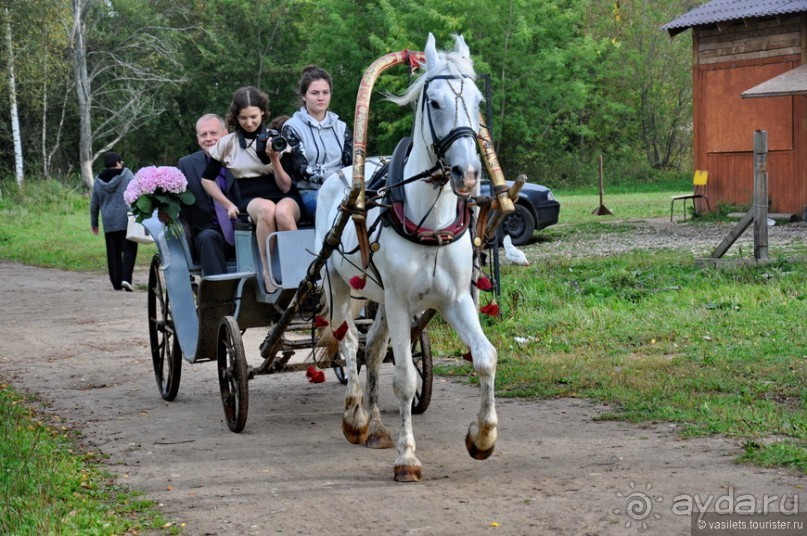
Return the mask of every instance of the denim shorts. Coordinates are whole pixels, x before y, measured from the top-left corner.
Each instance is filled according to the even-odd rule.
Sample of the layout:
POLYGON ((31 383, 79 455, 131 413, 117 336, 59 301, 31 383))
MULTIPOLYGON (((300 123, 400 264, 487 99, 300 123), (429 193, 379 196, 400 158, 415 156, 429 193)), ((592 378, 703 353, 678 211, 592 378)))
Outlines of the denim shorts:
POLYGON ((315 219, 317 202, 317 191, 313 190, 307 190, 300 192, 302 203, 301 207, 303 211, 302 218, 304 219, 313 221, 315 219))

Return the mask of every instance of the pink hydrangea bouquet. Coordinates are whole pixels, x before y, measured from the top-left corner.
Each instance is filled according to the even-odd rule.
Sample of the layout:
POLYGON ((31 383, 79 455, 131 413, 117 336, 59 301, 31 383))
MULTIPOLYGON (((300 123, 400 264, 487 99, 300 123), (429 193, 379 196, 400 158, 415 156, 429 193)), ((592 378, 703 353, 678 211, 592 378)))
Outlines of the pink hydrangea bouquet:
POLYGON ((159 210, 169 220, 165 223, 168 233, 178 236, 180 227, 177 221, 180 210, 180 204, 191 205, 195 200, 193 193, 187 190, 187 180, 182 172, 178 168, 169 166, 151 166, 140 168, 128 185, 124 193, 124 200, 131 208, 132 212, 136 217, 136 221, 141 222, 151 216, 155 210, 159 210))

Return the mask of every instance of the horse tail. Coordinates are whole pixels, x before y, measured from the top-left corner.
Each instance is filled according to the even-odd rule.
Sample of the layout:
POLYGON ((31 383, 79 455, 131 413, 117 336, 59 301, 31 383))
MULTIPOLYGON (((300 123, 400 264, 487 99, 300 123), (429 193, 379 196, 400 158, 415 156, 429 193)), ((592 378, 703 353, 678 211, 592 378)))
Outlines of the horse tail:
POLYGON ((337 354, 339 347, 339 340, 334 335, 334 329, 327 325, 323 330, 316 344, 316 348, 323 348, 323 356, 331 359, 337 354))

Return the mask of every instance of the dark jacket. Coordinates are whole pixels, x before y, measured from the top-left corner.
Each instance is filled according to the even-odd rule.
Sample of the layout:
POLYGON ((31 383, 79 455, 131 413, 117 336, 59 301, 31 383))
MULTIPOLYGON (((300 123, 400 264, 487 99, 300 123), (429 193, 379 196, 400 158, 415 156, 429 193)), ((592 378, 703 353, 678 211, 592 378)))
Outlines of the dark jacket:
MULTIPOLYGON (((179 160, 179 168, 183 173, 188 181, 188 189, 194 194, 196 201, 191 205, 182 205, 180 213, 181 218, 187 222, 195 233, 211 227, 216 217, 212 200, 202 186, 201 178, 207 164, 207 158, 204 152, 200 150, 179 160)), ((226 176, 226 186, 223 190, 225 195, 234 203, 238 205, 240 201, 240 195, 236 179, 228 170, 226 176)))

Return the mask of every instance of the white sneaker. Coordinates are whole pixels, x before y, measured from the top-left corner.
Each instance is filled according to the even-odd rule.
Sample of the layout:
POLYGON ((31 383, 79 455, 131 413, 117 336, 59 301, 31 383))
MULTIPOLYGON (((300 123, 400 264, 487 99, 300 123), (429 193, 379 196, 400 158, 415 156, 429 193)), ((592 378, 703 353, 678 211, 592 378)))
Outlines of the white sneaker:
POLYGON ((122 287, 128 292, 133 292, 133 287, 131 283, 127 281, 123 281, 121 284, 122 287))

